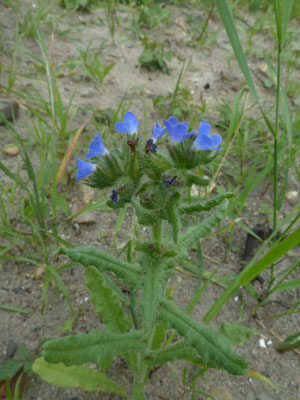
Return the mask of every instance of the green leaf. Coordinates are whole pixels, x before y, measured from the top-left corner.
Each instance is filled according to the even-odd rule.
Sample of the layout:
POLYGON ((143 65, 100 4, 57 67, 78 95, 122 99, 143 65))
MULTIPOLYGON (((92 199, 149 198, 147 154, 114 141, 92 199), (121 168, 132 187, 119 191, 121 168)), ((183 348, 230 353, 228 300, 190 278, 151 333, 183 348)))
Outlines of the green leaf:
POLYGON ((203 237, 206 237, 212 230, 223 218, 227 209, 228 205, 228 200, 226 199, 216 208, 215 212, 201 223, 199 225, 188 228, 184 234, 180 236, 179 240, 180 246, 183 250, 191 247, 193 243, 203 237))
POLYGON ((105 281, 100 272, 94 267, 88 267, 86 270, 86 285, 91 293, 91 300, 94 305, 95 312, 100 316, 105 324, 107 329, 113 332, 118 332, 120 333, 129 331, 131 326, 130 320, 125 314, 122 308, 121 302, 115 292, 110 288, 105 285, 105 281))
POLYGON ((25 361, 29 358, 30 354, 29 350, 25 347, 18 347, 16 354, 16 358, 19 358, 23 360, 24 361, 25 361))
POLYGON ((243 51, 239 37, 236 28, 234 20, 230 6, 228 0, 215 0, 216 5, 221 19, 228 36, 230 42, 236 58, 241 70, 252 93, 252 94, 258 103, 260 110, 269 129, 274 137, 274 129, 262 108, 259 102, 259 97, 255 88, 255 86, 250 73, 244 52, 243 51))
POLYGON ((158 305, 162 294, 161 281, 163 278, 164 269, 164 265, 161 261, 152 260, 149 256, 145 255, 141 258, 140 262, 143 267, 145 271, 143 278, 143 296, 142 300, 143 316, 145 328, 149 330, 153 325, 156 315, 158 305))
POLYGON ((193 212, 208 211, 217 206, 221 204, 226 198, 231 198, 236 196, 232 193, 227 193, 227 194, 215 196, 214 198, 210 199, 203 199, 197 202, 185 205, 180 206, 180 212, 183 213, 189 214, 193 212))
POLYGON ((237 60, 239 64, 240 68, 244 75, 248 85, 254 97, 258 100, 258 96, 251 76, 245 56, 242 48, 236 28, 234 20, 230 6, 227 0, 215 0, 218 11, 231 44, 237 60))
POLYGON ((273 292, 278 291, 299 288, 300 286, 300 279, 296 279, 285 282, 273 288, 275 289, 272 290, 273 292))
POLYGON ((268 267, 279 259, 289 251, 300 243, 300 227, 291 234, 283 240, 278 244, 273 245, 266 255, 260 260, 252 266, 251 262, 244 268, 234 281, 225 291, 214 304, 204 318, 204 322, 209 322, 219 313, 222 308, 234 294, 238 290, 240 286, 244 286, 251 282, 254 278, 260 274, 268 267))
POLYGON ((300 348, 300 332, 297 332, 297 333, 290 336, 285 339, 277 348, 277 349, 280 353, 291 350, 300 348))
POLYGON ((233 323, 234 324, 226 323, 226 322, 221 325, 219 332, 227 338, 230 346, 235 346, 241 343, 246 341, 250 338, 252 334, 258 334, 258 333, 255 329, 251 329, 241 325, 233 323))
POLYGON ((73 330, 73 325, 76 319, 77 318, 73 318, 68 320, 67 319, 64 324, 58 327, 59 330, 68 332, 72 332, 73 330))
POLYGON ((287 31, 288 25, 288 24, 293 6, 294 0, 286 0, 284 2, 284 4, 283 8, 282 6, 280 11, 282 15, 281 18, 281 28, 282 42, 282 46, 286 45, 285 44, 287 31))
POLYGON ((146 345, 141 340, 142 332, 138 331, 121 334, 120 333, 104 332, 94 330, 87 334, 81 333, 76 336, 68 336, 54 340, 48 341, 43 345, 43 356, 47 362, 56 363, 63 362, 66 366, 83 364, 88 362, 92 362, 99 365, 106 358, 122 354, 130 350, 143 350, 146 345))
POLYGON ((165 324, 161 322, 160 322, 156 325, 155 330, 153 335, 151 349, 153 350, 157 350, 161 348, 164 341, 167 328, 165 324))
POLYGON ((159 312, 161 319, 169 324, 173 328, 177 330, 179 334, 183 336, 188 344, 197 350, 198 355, 207 363, 210 362, 214 362, 218 368, 221 368, 226 370, 233 375, 243 375, 248 372, 248 366, 246 360, 233 352, 227 344, 227 340, 223 340, 225 338, 212 328, 202 324, 197 323, 182 311, 172 302, 166 300, 163 301, 159 312))
POLYGON ((79 387, 85 390, 92 391, 105 391, 115 393, 127 397, 126 391, 119 385, 96 370, 92 370, 88 367, 83 365, 81 366, 75 366, 67 367, 62 363, 56 364, 52 364, 45 361, 44 358, 40 357, 34 361, 33 367, 33 371, 37 374, 44 380, 49 383, 61 387, 79 387))
POLYGON ((10 381, 23 366, 23 360, 12 359, 8 359, 0 368, 0 380, 4 380, 9 379, 10 381))
POLYGON ((8 305, 1 305, 0 303, 0 308, 5 310, 10 311, 18 312, 26 314, 27 314, 31 312, 20 308, 8 305))
MULTIPOLYGON (((184 340, 181 341, 162 350, 148 352, 150 353, 146 355, 145 361, 148 366, 152 367, 158 364, 164 364, 168 362, 171 362, 184 359, 194 363, 195 364, 206 364, 201 357, 200 357, 195 349, 187 344, 184 340)), ((212 363, 209 367, 214 368, 216 364, 212 363)))
POLYGON ((60 248, 57 254, 65 254, 69 256, 72 260, 76 262, 80 262, 84 267, 94 266, 101 272, 107 271, 112 272, 119 278, 123 279, 124 283, 136 287, 140 287, 141 273, 141 268, 139 264, 132 264, 116 258, 110 255, 104 251, 97 250, 93 247, 82 247, 74 249, 70 248, 60 248))

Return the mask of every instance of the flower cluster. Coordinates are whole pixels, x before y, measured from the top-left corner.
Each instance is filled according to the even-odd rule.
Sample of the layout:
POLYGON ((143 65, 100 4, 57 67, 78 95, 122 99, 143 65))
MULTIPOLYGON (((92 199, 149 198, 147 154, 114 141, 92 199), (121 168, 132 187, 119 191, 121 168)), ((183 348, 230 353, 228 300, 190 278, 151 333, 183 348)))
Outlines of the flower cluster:
MULTIPOLYGON (((155 153, 157 149, 156 142, 168 131, 170 142, 173 146, 192 136, 196 136, 191 148, 192 151, 207 150, 223 150, 223 148, 216 147, 222 142, 221 136, 217 134, 210 135, 211 126, 204 120, 199 126, 198 132, 188 131, 189 122, 185 122, 179 123, 176 117, 171 116, 168 120, 164 120, 165 127, 164 128, 157 122, 152 131, 152 138, 147 140, 145 148, 146 153, 152 152, 155 153)), ((136 115, 131 112, 126 112, 122 121, 115 122, 115 128, 118 133, 132 135, 137 134, 139 123, 136 115)), ((109 155, 109 153, 102 141, 100 131, 98 134, 90 144, 88 152, 85 157, 86 159, 101 156, 109 155)), ((77 162, 78 172, 77 170, 76 180, 82 179, 96 170, 96 165, 90 162, 80 159, 75 156, 77 162)), ((117 193, 112 193, 113 201, 117 198, 117 193)), ((169 180, 166 180, 165 184, 166 186, 170 184, 169 180)))

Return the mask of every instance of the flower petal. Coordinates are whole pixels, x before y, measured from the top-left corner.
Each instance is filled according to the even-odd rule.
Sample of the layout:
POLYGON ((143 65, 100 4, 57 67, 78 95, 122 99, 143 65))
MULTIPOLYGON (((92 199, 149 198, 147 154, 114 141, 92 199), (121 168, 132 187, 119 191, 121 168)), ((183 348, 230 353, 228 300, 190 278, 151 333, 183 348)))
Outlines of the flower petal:
POLYGON ((172 126, 176 126, 178 123, 178 121, 176 117, 170 116, 168 121, 172 126))
POLYGON ((98 156, 104 155, 104 154, 108 153, 108 151, 104 145, 102 141, 101 135, 99 131, 98 134, 90 144, 89 148, 90 148, 85 158, 92 158, 98 156))
POLYGON ((193 132, 191 132, 187 133, 187 129, 188 127, 185 123, 181 123, 174 127, 172 134, 170 134, 171 141, 172 140, 176 142, 180 142, 182 141, 193 134, 193 132))
POLYGON ((122 133, 122 134, 127 132, 128 130, 126 123, 125 123, 121 121, 117 122, 116 122, 114 126, 118 133, 122 133))
POLYGON ((210 139, 210 136, 204 135, 206 134, 201 134, 200 130, 193 144, 193 148, 197 150, 212 150, 212 143, 210 139))
POLYGON ((208 124, 204 119, 202 123, 200 123, 199 127, 198 134, 199 136, 199 134, 208 136, 211 129, 209 122, 208 124))
POLYGON ((212 146, 217 147, 222 141, 222 137, 218 134, 214 134, 209 136, 211 140, 212 144, 212 146))
POLYGON ((172 117, 168 120, 164 120, 164 123, 169 134, 170 135, 174 134, 173 133, 174 127, 170 121, 171 118, 175 118, 176 117, 172 117))
POLYGON ((157 122, 155 126, 152 130, 152 135, 154 139, 154 143, 164 135, 166 131, 166 128, 162 128, 158 122, 157 122))
POLYGON ((139 123, 137 119, 136 115, 131 112, 126 112, 128 113, 125 113, 123 118, 124 122, 127 126, 128 133, 131 134, 137 132, 139 123))
POLYGON ((79 180, 92 173, 96 169, 96 165, 89 162, 87 162, 74 156, 77 160, 77 165, 78 169, 77 174, 75 180, 79 180))

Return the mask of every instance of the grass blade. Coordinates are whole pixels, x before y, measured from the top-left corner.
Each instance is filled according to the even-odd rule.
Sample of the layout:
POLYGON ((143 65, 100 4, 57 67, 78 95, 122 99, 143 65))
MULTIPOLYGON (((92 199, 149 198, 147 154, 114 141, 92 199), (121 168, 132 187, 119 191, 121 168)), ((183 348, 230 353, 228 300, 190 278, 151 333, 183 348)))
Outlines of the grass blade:
POLYGON ((10 311, 22 313, 26 314, 30 313, 30 311, 24 310, 24 309, 13 306, 5 305, 1 305, 0 303, 0 308, 5 310, 10 311))
POLYGON ((233 50, 241 70, 252 93, 254 97, 257 102, 261 112, 268 127, 274 137, 274 129, 271 123, 262 108, 259 102, 259 97, 255 88, 255 86, 250 73, 244 52, 243 51, 239 37, 236 29, 234 20, 231 9, 227 0, 215 0, 216 5, 221 19, 231 44, 233 50))

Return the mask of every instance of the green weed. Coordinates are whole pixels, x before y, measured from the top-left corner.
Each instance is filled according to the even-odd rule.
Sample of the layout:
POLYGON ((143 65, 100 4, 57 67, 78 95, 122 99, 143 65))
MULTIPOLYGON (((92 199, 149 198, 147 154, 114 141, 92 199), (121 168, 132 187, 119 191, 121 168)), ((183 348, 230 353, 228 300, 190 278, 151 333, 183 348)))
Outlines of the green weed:
POLYGON ((104 66, 100 59, 102 55, 103 50, 104 46, 104 43, 101 43, 98 49, 94 50, 90 50, 90 43, 85 50, 78 48, 79 54, 81 58, 82 63, 85 68, 82 73, 86 78, 93 80, 100 85, 102 85, 105 78, 109 73, 114 66, 114 63, 104 66))
POLYGON ((60 0, 60 4, 61 6, 66 8, 66 9, 74 11, 78 10, 89 11, 94 8, 97 7, 99 7, 99 1, 97 0, 60 0))
POLYGON ((147 69, 152 72, 158 70, 160 70, 165 73, 170 74, 170 69, 166 61, 170 61, 173 54, 171 51, 165 51, 163 43, 159 43, 156 41, 149 41, 146 37, 142 39, 142 44, 144 45, 144 49, 142 54, 139 58, 139 62, 143 68, 147 69))

